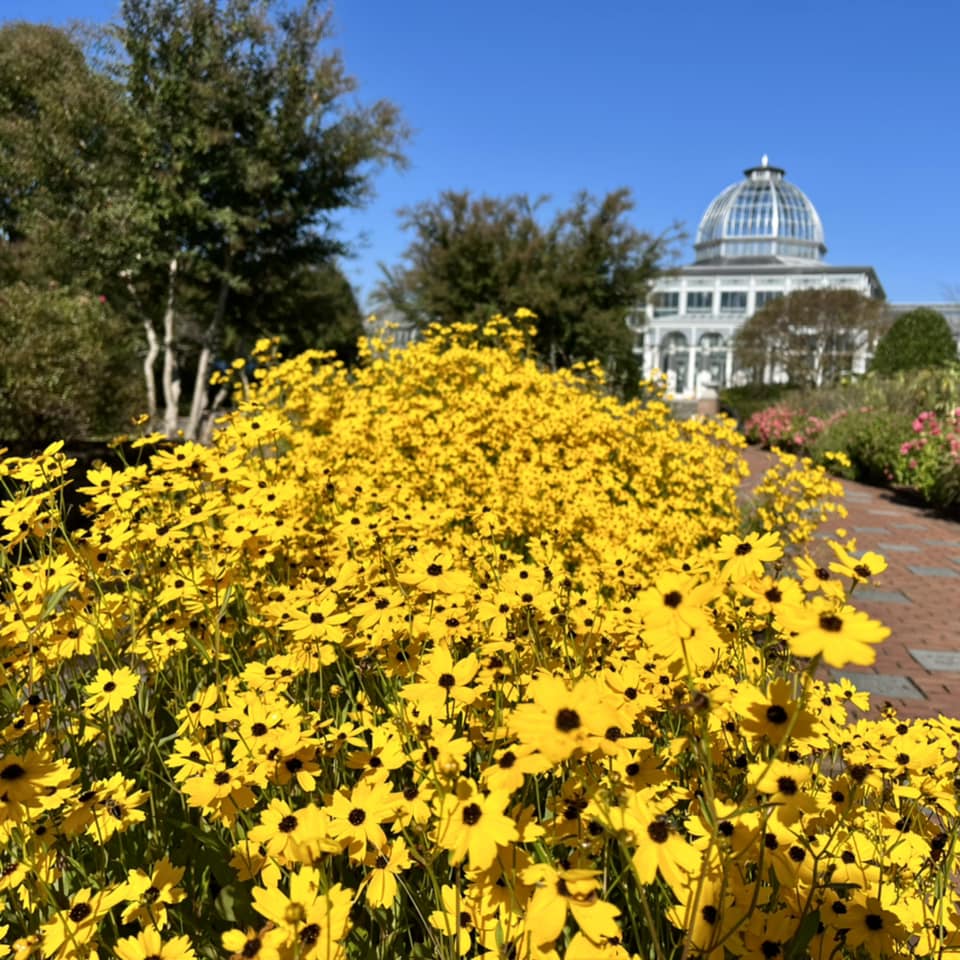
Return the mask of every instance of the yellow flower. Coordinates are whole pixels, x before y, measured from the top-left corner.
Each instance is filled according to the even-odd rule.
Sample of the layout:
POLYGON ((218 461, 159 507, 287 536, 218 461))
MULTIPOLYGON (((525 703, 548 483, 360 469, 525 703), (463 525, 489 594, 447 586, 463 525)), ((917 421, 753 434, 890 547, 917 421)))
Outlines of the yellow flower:
POLYGON ((253 892, 254 909, 273 924, 283 935, 276 940, 289 950, 296 949, 301 960, 332 960, 343 955, 339 945, 345 938, 350 927, 349 916, 354 892, 337 884, 323 889, 319 871, 312 867, 302 867, 289 878, 289 896, 277 888, 255 888, 253 892))
POLYGON ((186 896, 185 891, 178 886, 185 872, 183 867, 175 867, 165 856, 156 865, 150 875, 139 869, 129 872, 126 882, 119 889, 128 903, 121 917, 123 923, 137 922, 143 927, 152 926, 161 931, 167 924, 167 907, 181 902, 186 896))
POLYGON ((149 927, 135 936, 119 940, 114 948, 119 960, 196 960, 196 956, 188 936, 175 936, 164 942, 157 928, 149 927))
POLYGON ((95 679, 84 687, 88 696, 84 704, 85 713, 95 715, 104 712, 117 712, 125 702, 135 696, 140 677, 127 667, 121 667, 114 671, 99 669, 95 679))
POLYGON ((44 956, 57 960, 76 955, 77 951, 89 945, 95 938, 100 920, 123 896, 117 889, 108 889, 93 893, 90 888, 83 888, 76 892, 65 909, 57 912, 53 919, 41 925, 40 931, 42 938, 44 956))
POLYGON ((553 943, 563 932, 568 911, 576 922, 581 933, 596 947, 621 935, 616 919, 620 913, 616 906, 601 899, 598 893, 600 871, 580 868, 557 870, 548 864, 537 864, 525 869, 522 874, 523 882, 535 888, 524 917, 524 930, 538 947, 553 943))
POLYGON ((468 858, 472 869, 485 869, 495 861, 498 845, 506 846, 518 839, 516 823, 502 812, 509 802, 509 794, 492 792, 484 796, 471 781, 460 780, 455 791, 444 798, 440 822, 437 833, 437 843, 441 848, 451 851, 450 862, 455 865, 468 858))
POLYGON ((722 535, 716 554, 717 559, 723 561, 722 574, 726 578, 739 581, 763 576, 765 563, 776 561, 783 555, 779 532, 760 534, 755 532, 743 537, 732 535, 722 535))
POLYGON ((406 843, 402 837, 397 837, 392 844, 380 850, 373 850, 367 856, 364 862, 369 869, 366 880, 365 897, 368 904, 373 907, 392 907, 398 891, 397 876, 403 871, 410 868, 412 863, 406 843))
POLYGON ((877 659, 874 646, 887 638, 891 630, 864 613, 844 604, 838 604, 826 597, 816 597, 801 607, 779 610, 778 619, 787 633, 787 642, 791 652, 800 657, 811 658, 819 655, 828 665, 839 668, 849 664, 870 665, 877 659))

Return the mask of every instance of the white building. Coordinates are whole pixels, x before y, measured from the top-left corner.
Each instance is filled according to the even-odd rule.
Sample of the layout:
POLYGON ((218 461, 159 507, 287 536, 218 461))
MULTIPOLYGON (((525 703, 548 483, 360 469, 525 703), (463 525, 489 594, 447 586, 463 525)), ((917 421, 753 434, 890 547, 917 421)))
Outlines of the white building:
POLYGON ((734 332, 758 309, 771 299, 805 288, 849 288, 871 297, 884 298, 884 293, 872 266, 829 266, 822 261, 826 251, 822 224, 815 207, 801 190, 784 179, 784 169, 770 166, 765 155, 760 166, 745 170, 745 179, 726 188, 708 207, 697 230, 694 263, 663 275, 656 281, 644 312, 636 316, 631 324, 636 336, 635 350, 642 355, 645 377, 657 369, 667 377, 669 387, 676 397, 689 398, 713 395, 715 390, 736 382, 732 345, 734 332))

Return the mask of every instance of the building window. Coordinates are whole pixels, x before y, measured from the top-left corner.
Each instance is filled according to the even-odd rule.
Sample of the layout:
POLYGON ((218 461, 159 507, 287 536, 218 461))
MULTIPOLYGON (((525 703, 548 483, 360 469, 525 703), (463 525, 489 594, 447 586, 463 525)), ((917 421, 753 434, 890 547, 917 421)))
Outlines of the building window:
POLYGON ((784 295, 782 291, 758 291, 755 296, 755 309, 759 310, 763 306, 767 303, 784 295))
POLYGON ((659 292, 653 295, 654 316, 660 316, 679 313, 679 292, 659 292))
POLYGON ((698 291, 687 293, 686 307, 688 312, 703 312, 712 310, 712 292, 698 291))
POLYGON ((747 305, 747 293, 744 291, 726 291, 721 293, 721 297, 720 306, 722 311, 730 311, 745 312, 747 305))

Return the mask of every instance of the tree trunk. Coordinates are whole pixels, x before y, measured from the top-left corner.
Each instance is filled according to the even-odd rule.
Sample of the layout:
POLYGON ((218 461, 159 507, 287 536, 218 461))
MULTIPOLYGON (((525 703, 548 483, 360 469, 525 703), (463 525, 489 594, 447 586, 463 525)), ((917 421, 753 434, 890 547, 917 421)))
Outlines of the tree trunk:
POLYGON ((210 371, 209 369, 215 343, 224 318, 229 290, 227 274, 231 267, 232 257, 228 252, 225 264, 225 273, 222 279, 214 316, 204 335, 202 348, 198 360, 190 413, 185 435, 187 439, 195 440, 199 438, 203 416, 207 407, 207 393, 210 371))
POLYGON ((168 288, 167 301, 163 319, 164 334, 163 381, 163 388, 165 408, 164 413, 164 430, 168 437, 176 437, 178 426, 180 392, 181 388, 176 359, 175 330, 175 292, 178 261, 175 255, 168 266, 168 288))
POLYGON ((157 400, 154 365, 160 350, 157 334, 152 322, 144 316, 143 324, 148 345, 148 349, 143 364, 146 390, 149 421, 152 429, 156 422, 157 410, 157 400))

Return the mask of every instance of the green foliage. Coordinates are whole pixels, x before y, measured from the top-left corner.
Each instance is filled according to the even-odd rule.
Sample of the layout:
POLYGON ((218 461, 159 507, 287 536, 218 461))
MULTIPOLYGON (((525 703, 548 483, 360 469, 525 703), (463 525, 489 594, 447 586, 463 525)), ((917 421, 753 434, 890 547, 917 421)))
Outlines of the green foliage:
POLYGON ((27 450, 42 447, 55 439, 113 435, 128 426, 130 417, 144 408, 134 339, 130 335, 131 328, 100 298, 56 288, 38 289, 19 284, 0 288, 0 341, 4 346, 0 354, 0 441, 27 450))
POLYGON ((784 399, 788 399, 791 394, 796 392, 796 388, 785 384, 769 384, 758 383, 722 389, 719 394, 720 407, 740 422, 744 422, 753 414, 784 399))
POLYGON ((941 367, 957 362, 958 356, 956 340, 944 316, 938 312, 928 308, 920 308, 899 317, 879 341, 870 370, 884 376, 906 370, 941 367))
MULTIPOLYGON (((399 163, 406 132, 396 107, 384 100, 366 106, 352 98, 356 87, 337 51, 329 48, 332 15, 323 0, 123 0, 120 20, 86 50, 63 30, 17 23, 0 29, 0 281, 25 280, 100 292, 142 329, 164 360, 146 368, 161 371, 167 426, 176 425, 184 383, 197 382, 188 431, 195 432, 204 398, 207 368, 229 342, 249 343, 262 331, 297 340, 294 317, 309 317, 301 341, 348 351, 347 338, 359 329, 354 311, 328 280, 336 256, 348 251, 334 218, 336 211, 361 205, 370 195, 372 175, 385 163, 399 163), (337 308, 318 309, 319 299, 340 304, 337 308), (267 314, 277 329, 263 330, 267 314)), ((152 375, 147 391, 151 414, 158 412, 152 375)))
MULTIPOLYGON (((308 349, 332 350, 347 364, 353 364, 358 358, 358 341, 364 332, 362 315, 349 282, 335 264, 327 263, 317 267, 305 266, 296 271, 282 289, 271 295, 257 288, 247 297, 238 296, 239 310, 252 318, 242 329, 251 328, 244 336, 229 339, 228 350, 241 355, 249 353, 253 340, 263 336, 280 336, 280 353, 289 358, 308 349)), ((241 325, 229 323, 229 332, 241 330, 241 325)))
POLYGON ((131 193, 131 173, 136 167, 132 136, 133 117, 119 83, 90 67, 79 44, 68 34, 52 27, 27 23, 11 23, 0 29, 0 283, 21 280, 42 284, 49 281, 108 294, 113 302, 127 296, 126 285, 118 273, 135 258, 143 228, 138 218, 149 218, 149 210, 135 210, 131 193))
POLYGON ((509 313, 526 307, 538 315, 535 347, 541 360, 554 369, 597 358, 603 364, 612 383, 625 394, 634 391, 641 372, 632 350, 632 335, 626 325, 627 314, 646 298, 651 282, 678 236, 676 232, 655 237, 637 230, 626 218, 634 206, 628 190, 617 190, 600 200, 581 193, 571 208, 558 212, 550 223, 543 224, 537 215, 547 198, 532 201, 526 196, 471 198, 468 192, 445 191, 438 200, 425 202, 401 212, 404 228, 414 234, 401 266, 386 271, 375 297, 394 308, 418 325, 472 321, 481 326, 494 312, 509 313))
POLYGON ((817 462, 826 464, 829 468, 850 478, 868 483, 885 484, 892 478, 899 458, 899 451, 905 437, 909 435, 912 417, 908 412, 893 410, 867 410, 853 409, 828 424, 812 443, 809 452, 817 462), (850 468, 844 468, 830 461, 825 455, 830 452, 843 452, 850 459, 850 468))
POLYGON ((883 326, 885 313, 882 301, 845 289, 812 289, 797 291, 768 302, 737 331, 734 341, 736 366, 749 374, 753 382, 761 383, 770 378, 771 370, 784 374, 791 385, 802 387, 819 387, 838 383, 852 372, 854 357, 871 349, 883 326))

